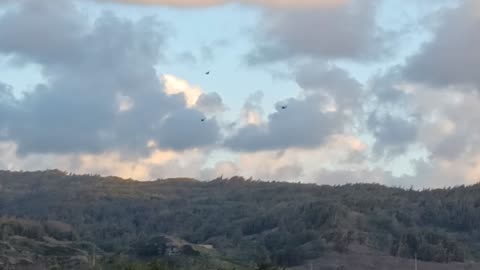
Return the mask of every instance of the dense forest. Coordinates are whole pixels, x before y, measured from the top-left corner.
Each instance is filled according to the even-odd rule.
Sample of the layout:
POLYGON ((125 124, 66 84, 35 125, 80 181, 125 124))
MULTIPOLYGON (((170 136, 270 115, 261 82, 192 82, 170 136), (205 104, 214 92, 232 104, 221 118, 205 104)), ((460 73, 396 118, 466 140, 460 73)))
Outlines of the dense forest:
POLYGON ((0 171, 0 213, 1 219, 0 266, 14 263, 18 256, 8 254, 26 247, 32 255, 25 261, 40 260, 46 265, 59 264, 55 252, 66 254, 80 265, 92 267, 101 265, 103 269, 274 269, 273 265, 280 267, 294 267, 332 253, 347 254, 366 250, 386 256, 409 258, 417 257, 421 261, 444 263, 480 261, 480 185, 417 191, 371 184, 356 184, 340 186, 327 186, 246 180, 240 177, 202 182, 191 179, 168 179, 146 182, 91 175, 74 175, 55 170, 38 172, 16 172, 0 171))

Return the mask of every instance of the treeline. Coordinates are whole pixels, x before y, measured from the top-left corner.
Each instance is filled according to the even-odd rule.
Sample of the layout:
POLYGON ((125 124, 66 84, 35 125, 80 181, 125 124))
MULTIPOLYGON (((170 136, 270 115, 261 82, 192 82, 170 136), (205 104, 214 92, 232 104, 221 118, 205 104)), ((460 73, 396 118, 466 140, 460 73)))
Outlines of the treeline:
POLYGON ((72 175, 57 171, 40 172, 0 172, 0 214, 42 220, 57 220, 74 227, 76 233, 72 237, 94 242, 104 251, 113 254, 127 254, 137 256, 139 244, 159 235, 172 235, 193 244, 212 246, 219 252, 222 258, 248 265, 263 262, 284 266, 298 265, 332 251, 347 253, 352 247, 360 245, 391 255, 445 263, 480 259, 480 185, 443 189, 416 191, 371 184, 362 184, 338 186, 325 186, 253 181, 238 177, 201 182, 190 179, 176 179, 141 182, 116 178, 84 175, 72 175))

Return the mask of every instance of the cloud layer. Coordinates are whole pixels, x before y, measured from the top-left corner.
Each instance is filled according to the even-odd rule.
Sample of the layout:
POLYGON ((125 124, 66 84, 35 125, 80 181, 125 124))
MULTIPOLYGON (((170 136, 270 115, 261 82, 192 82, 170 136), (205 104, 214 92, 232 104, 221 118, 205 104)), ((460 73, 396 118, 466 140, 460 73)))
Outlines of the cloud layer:
POLYGON ((113 12, 101 12, 94 16, 79 9, 79 1, 22 0, 5 7, 0 14, 0 55, 9 61, 6 66, 12 70, 34 64, 39 67, 44 82, 35 84, 23 94, 0 80, 0 168, 26 169, 59 168, 80 172, 111 174, 143 179, 162 177, 186 176, 205 179, 238 174, 267 180, 302 181, 333 184, 357 181, 409 186, 441 186, 475 182, 480 174, 480 99, 480 56, 477 52, 480 21, 478 2, 471 0, 459 1, 457 6, 426 14, 439 23, 432 25, 419 21, 433 35, 418 48, 406 53, 402 47, 391 47, 396 37, 381 24, 378 15, 391 2, 380 0, 354 1, 172 1, 112 1, 121 3, 197 7, 233 3, 260 7, 260 24, 247 36, 237 36, 241 42, 222 49, 238 57, 237 63, 219 64, 224 60, 220 53, 213 58, 210 48, 200 45, 196 48, 206 56, 196 59, 190 51, 173 52, 168 44, 174 30, 156 17, 134 19, 117 15, 113 12), (201 77, 184 78, 167 70, 169 61, 183 59, 173 70, 190 70, 194 62, 217 65, 219 73, 238 63, 238 79, 246 71, 251 72, 252 82, 235 81, 237 73, 223 80, 233 85, 255 83, 259 76, 272 76, 263 67, 278 71, 284 76, 275 79, 291 88, 287 94, 272 88, 250 93, 234 93, 228 89, 221 93, 204 90, 221 85, 201 77), (385 56, 392 56, 392 48, 408 56, 385 64, 385 56), (248 66, 240 56, 246 52, 248 66))
POLYGON ((441 16, 439 26, 435 30, 435 34, 433 40, 424 44, 419 53, 409 59, 409 63, 405 70, 406 77, 417 82, 426 83, 434 86, 457 85, 473 85, 478 89, 480 85, 479 69, 480 67, 480 56, 477 45, 480 41, 480 34, 477 30, 480 26, 480 2, 472 0, 465 0, 460 3, 459 7, 445 11, 441 16))
POLYGON ((279 0, 97 0, 99 1, 122 2, 124 3, 150 5, 162 5, 180 7, 205 7, 217 5, 222 5, 230 3, 234 3, 252 5, 257 5, 284 8, 301 8, 324 7, 329 7, 336 6, 344 4, 350 0, 279 0))
POLYGON ((385 54, 387 50, 384 38, 386 34, 376 23, 375 18, 380 1, 372 0, 365 1, 349 1, 343 5, 339 5, 332 8, 324 8, 273 10, 266 11, 259 29, 254 50, 248 54, 248 62, 252 64, 265 63, 301 57, 321 59, 354 59, 367 60, 380 57, 385 54))
POLYGON ((188 93, 165 93, 162 81, 158 78, 154 67, 162 58, 162 49, 169 32, 164 25, 153 18, 146 18, 136 21, 122 19, 110 13, 104 13, 90 25, 86 24, 83 16, 70 1, 56 2, 41 0, 23 2, 18 9, 11 9, 0 17, 0 52, 15 58, 19 62, 39 64, 47 79, 47 84, 39 84, 21 99, 14 99, 2 86, 2 92, 13 104, 0 107, 9 118, 0 122, 7 138, 16 142, 19 153, 99 153, 120 148, 126 151, 138 152, 147 151, 147 142, 153 139, 161 149, 183 150, 214 144, 219 137, 219 128, 214 119, 201 124, 203 113, 194 108, 188 108, 188 93))

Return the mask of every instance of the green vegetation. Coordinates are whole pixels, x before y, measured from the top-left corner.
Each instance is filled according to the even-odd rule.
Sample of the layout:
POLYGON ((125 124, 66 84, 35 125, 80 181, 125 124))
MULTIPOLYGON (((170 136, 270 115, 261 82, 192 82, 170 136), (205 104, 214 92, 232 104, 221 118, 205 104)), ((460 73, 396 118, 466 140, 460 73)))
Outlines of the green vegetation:
POLYGON ((94 252, 96 248, 94 244, 79 241, 72 227, 64 223, 49 221, 41 222, 24 219, 12 218, 6 218, 0 218, 0 269, 12 269, 11 266, 24 267, 28 265, 35 265, 37 269, 90 269, 94 252))
POLYGON ((416 256, 419 260, 446 263, 480 260, 480 185, 433 190, 415 191, 369 184, 330 186, 251 181, 239 177, 202 182, 189 179, 170 179, 151 182, 139 182, 110 177, 70 175, 59 171, 31 172, 0 172, 0 215, 34 220, 42 225, 27 225, 27 229, 11 228, 9 235, 26 234, 32 239, 40 239, 44 233, 59 241, 94 243, 98 249, 99 263, 104 264, 104 269, 156 269, 238 269, 269 269, 264 263, 286 267, 299 265, 330 252, 348 253, 360 245, 387 255, 408 258, 416 256))

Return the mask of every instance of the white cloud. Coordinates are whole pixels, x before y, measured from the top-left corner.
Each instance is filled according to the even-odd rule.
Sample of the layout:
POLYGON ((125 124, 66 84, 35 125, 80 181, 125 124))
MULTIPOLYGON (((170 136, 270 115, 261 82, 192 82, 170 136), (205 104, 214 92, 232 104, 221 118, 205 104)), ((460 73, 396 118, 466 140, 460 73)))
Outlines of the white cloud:
POLYGON ((203 91, 200 87, 196 86, 192 86, 188 81, 181 79, 173 75, 166 74, 161 76, 161 78, 164 84, 164 92, 169 95, 179 94, 183 94, 187 105, 191 107, 195 106, 200 96, 202 95, 203 91))
MULTIPOLYGON (((331 138, 327 143, 320 147, 308 149, 301 149, 291 148, 283 150, 273 151, 260 151, 249 153, 238 154, 233 163, 227 163, 221 162, 216 165, 223 165, 216 167, 216 171, 226 176, 232 176, 230 173, 238 174, 247 177, 251 177, 264 180, 291 181, 317 181, 317 170, 335 167, 336 169, 347 168, 354 168, 363 164, 364 159, 360 157, 365 154, 368 149, 365 142, 353 135, 339 135, 331 138)), ((322 179, 318 179, 320 184, 322 179)))
POLYGON ((111 175, 139 180, 151 180, 157 178, 180 177, 185 177, 200 178, 202 175, 202 169, 208 158, 208 152, 202 150, 194 149, 182 152, 168 151, 156 149, 154 144, 150 144, 152 151, 148 156, 139 158, 137 157, 127 158, 118 151, 114 151, 97 154, 30 154, 23 156, 17 155, 17 145, 13 142, 0 142, 0 169, 17 170, 32 170, 59 169, 80 174, 98 174, 106 176, 111 175))

